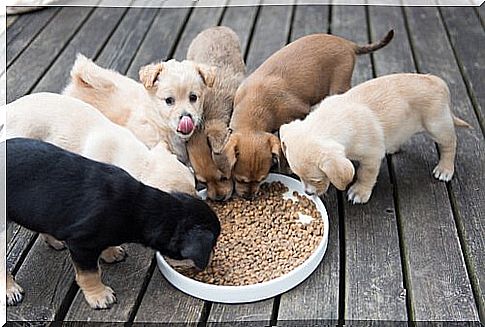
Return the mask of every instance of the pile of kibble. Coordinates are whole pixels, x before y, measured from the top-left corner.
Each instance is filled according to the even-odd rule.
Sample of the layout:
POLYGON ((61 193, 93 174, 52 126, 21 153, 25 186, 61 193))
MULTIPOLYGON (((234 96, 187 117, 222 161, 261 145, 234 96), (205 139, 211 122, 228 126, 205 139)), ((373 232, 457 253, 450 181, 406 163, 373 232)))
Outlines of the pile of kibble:
POLYGON ((293 194, 297 201, 282 198, 289 189, 281 182, 263 183, 257 197, 253 200, 247 200, 236 197, 225 203, 207 201, 219 216, 222 229, 216 245, 211 263, 206 270, 198 273, 179 271, 189 277, 202 282, 218 285, 249 285, 271 280, 287 273, 303 263, 314 251, 322 239, 323 231, 323 221, 320 214, 313 201, 295 192, 293 194), (314 218, 308 224, 303 224, 298 213, 314 218))

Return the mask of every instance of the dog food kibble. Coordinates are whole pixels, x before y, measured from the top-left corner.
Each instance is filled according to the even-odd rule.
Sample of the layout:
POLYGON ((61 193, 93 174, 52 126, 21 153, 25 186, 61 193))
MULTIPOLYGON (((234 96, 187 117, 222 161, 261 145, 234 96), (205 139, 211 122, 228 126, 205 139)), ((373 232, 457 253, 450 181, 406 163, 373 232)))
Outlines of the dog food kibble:
POLYGON ((202 282, 219 285, 248 285, 271 280, 287 273, 303 263, 313 252, 321 241, 323 233, 323 221, 320 214, 313 201, 293 191, 293 199, 284 199, 283 194, 289 190, 282 182, 274 182, 262 184, 256 199, 250 201, 239 198, 234 198, 226 203, 207 201, 217 214, 221 222, 222 230, 214 250, 214 255, 211 262, 205 271, 196 273, 185 271, 179 271, 191 278, 202 282))

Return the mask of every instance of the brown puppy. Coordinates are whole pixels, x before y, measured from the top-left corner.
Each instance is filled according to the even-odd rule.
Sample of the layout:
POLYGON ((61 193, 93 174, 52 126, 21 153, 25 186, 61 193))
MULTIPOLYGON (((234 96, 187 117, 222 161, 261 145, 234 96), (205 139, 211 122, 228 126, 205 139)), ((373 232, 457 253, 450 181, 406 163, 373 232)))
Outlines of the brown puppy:
POLYGON ((225 157, 221 152, 224 143, 228 135, 228 127, 233 108, 234 97, 237 89, 244 77, 245 71, 245 66, 241 51, 240 41, 236 33, 229 28, 220 26, 207 29, 198 34, 189 47, 187 54, 187 59, 194 62, 217 67, 215 79, 212 88, 206 90, 203 107, 203 125, 201 129, 197 129, 187 144, 188 155, 197 179, 207 185, 207 196, 213 200, 226 200, 232 195, 233 187, 233 182, 231 178, 231 169, 227 169, 225 157))
POLYGON ((303 37, 279 50, 270 57, 240 85, 236 93, 233 114, 230 125, 233 132, 224 148, 224 152, 233 170, 237 194, 247 198, 252 198, 259 188, 259 184, 267 175, 274 161, 280 161, 280 147, 278 138, 272 134, 284 123, 303 118, 309 113, 311 107, 328 95, 341 93, 350 89, 352 72, 357 55, 369 53, 381 48, 390 42, 393 36, 392 29, 381 41, 362 46, 339 37, 325 34, 316 34, 303 37))

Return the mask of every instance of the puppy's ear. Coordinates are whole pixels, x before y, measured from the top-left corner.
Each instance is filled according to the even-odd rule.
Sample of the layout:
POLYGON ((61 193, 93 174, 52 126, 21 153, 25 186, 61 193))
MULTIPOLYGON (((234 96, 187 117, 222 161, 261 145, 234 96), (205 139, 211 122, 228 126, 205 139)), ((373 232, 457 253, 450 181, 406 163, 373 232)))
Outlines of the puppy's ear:
POLYGON ((204 129, 210 147, 213 153, 218 154, 222 152, 224 146, 227 142, 230 134, 229 129, 224 122, 220 121, 207 121, 204 129))
POLYGON ((114 87, 114 83, 109 79, 108 74, 106 74, 106 70, 98 66, 90 59, 79 53, 73 66, 70 72, 71 79, 74 85, 85 88, 90 88, 100 90, 110 90, 114 87))
POLYGON ((230 171, 232 172, 234 166, 237 160, 238 154, 238 143, 239 139, 238 134, 230 134, 228 140, 224 146, 223 151, 224 152, 222 152, 225 157, 227 165, 226 169, 223 169, 223 171, 230 171))
POLYGON ((195 67, 197 71, 201 77, 205 85, 210 88, 213 86, 216 77, 216 73, 217 69, 216 67, 206 65, 197 63, 196 65, 195 63, 195 67))
POLYGON ((215 237, 210 231, 206 230, 197 230, 193 229, 188 231, 184 238, 180 252, 183 258, 192 260, 197 268, 201 270, 205 269, 209 263, 213 247, 215 243, 215 237))
POLYGON ((273 163, 277 163, 279 169, 280 167, 280 162, 281 150, 280 141, 278 137, 270 133, 266 133, 268 134, 268 139, 269 145, 272 155, 273 163))
POLYGON ((139 71, 139 79, 146 89, 149 89, 153 87, 157 78, 162 70, 163 70, 163 63, 159 63, 155 64, 152 64, 141 67, 139 71))
POLYGON ((351 161, 343 156, 335 155, 330 156, 328 155, 323 155, 321 159, 319 164, 319 168, 326 174, 330 181, 337 189, 342 191, 346 189, 347 185, 352 182, 355 172, 354 166, 351 161))

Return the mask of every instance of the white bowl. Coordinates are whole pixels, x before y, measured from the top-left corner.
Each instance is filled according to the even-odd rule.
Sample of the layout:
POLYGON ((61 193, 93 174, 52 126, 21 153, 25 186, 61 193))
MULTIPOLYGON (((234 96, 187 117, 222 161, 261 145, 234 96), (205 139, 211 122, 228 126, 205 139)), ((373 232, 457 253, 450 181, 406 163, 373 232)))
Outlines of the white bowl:
MULTIPOLYGON (((288 176, 277 174, 270 174, 264 182, 269 182, 280 181, 288 187, 289 191, 285 193, 285 197, 293 198, 292 192, 296 190, 299 194, 304 195, 315 202, 317 208, 321 213, 323 221, 323 236, 321 241, 316 249, 305 262, 288 273, 272 280, 250 285, 238 286, 213 285, 197 281, 183 275, 172 268, 158 251, 156 256, 159 269, 166 279, 173 285, 180 290, 192 296, 208 301, 224 303, 243 303, 257 301, 273 297, 291 289, 299 284, 312 274, 323 258, 327 247, 329 226, 328 218, 326 210, 320 198, 316 197, 310 197, 306 195, 300 182, 288 176)), ((206 197, 206 191, 203 190, 198 193, 204 200, 206 197)))

